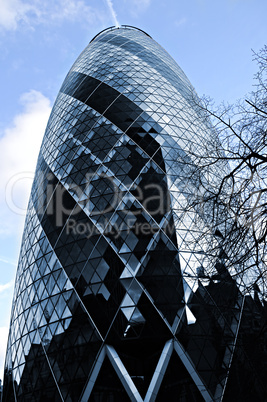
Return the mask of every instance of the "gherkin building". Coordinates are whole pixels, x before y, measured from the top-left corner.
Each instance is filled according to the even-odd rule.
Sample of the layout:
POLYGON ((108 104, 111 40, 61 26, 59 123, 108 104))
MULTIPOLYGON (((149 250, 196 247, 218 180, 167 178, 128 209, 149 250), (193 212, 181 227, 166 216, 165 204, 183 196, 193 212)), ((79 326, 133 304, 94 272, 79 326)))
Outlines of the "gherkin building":
MULTIPOLYGON (((75 62, 65 79, 54 104, 42 143, 28 207, 16 278, 4 374, 3 402, 65 401, 70 402, 103 401, 266 401, 266 330, 266 308, 255 289, 251 294, 244 291, 247 278, 234 276, 227 268, 224 254, 215 259, 206 252, 205 242, 200 241, 201 227, 196 221, 201 221, 204 229, 210 221, 195 208, 186 213, 186 206, 191 196, 199 191, 198 179, 190 173, 193 164, 192 150, 207 152, 209 146, 217 141, 216 132, 202 112, 194 89, 181 69, 165 50, 143 31, 129 26, 111 27, 96 35, 75 62)), ((228 167, 222 164, 221 169, 211 169, 207 178, 214 186, 228 167)))

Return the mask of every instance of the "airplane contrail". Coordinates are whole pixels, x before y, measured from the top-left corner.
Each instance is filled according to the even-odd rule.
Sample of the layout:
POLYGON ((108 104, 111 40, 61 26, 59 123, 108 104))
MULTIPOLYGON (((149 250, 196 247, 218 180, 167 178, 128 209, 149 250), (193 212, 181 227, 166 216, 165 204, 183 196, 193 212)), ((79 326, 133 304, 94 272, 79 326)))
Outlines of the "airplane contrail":
POLYGON ((118 21, 116 13, 113 6, 112 0, 106 0, 112 17, 115 25, 117 27, 121 26, 120 25, 118 21))

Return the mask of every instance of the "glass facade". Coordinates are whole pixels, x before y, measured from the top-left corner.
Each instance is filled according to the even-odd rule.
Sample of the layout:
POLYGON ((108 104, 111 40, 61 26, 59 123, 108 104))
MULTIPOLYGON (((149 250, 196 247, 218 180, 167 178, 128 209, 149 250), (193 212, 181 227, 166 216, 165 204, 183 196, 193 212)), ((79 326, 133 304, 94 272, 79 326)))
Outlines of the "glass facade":
MULTIPOLYGON (((207 149, 208 142, 217 141, 216 134, 197 106, 197 95, 184 73, 169 55, 148 35, 132 26, 106 30, 96 36, 77 59, 63 83, 50 116, 39 156, 27 214, 16 279, 5 367, 3 401, 128 401, 178 401, 265 400, 266 336, 263 329, 266 308, 256 295, 244 294, 242 285, 244 278, 235 279, 225 265, 223 255, 214 260, 206 252, 205 244, 197 241, 199 228, 193 221, 197 211, 185 214, 185 203, 192 193, 198 191, 196 182, 190 175, 191 159, 189 149, 207 149)), ((220 171, 213 169, 208 175, 215 186, 226 167, 222 165, 220 171)))

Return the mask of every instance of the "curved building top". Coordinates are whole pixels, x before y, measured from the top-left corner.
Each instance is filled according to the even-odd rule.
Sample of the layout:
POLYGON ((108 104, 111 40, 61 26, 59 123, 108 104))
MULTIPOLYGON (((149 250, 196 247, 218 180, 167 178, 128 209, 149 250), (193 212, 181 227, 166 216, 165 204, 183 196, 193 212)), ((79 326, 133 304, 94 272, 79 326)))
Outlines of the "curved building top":
POLYGON ((143 33, 152 39, 152 38, 148 33, 141 29, 133 26, 127 25, 123 25, 119 26, 113 26, 106 28, 98 33, 99 34, 96 34, 90 42, 90 43, 94 41, 97 37, 108 31, 113 31, 117 29, 131 29, 139 31, 143 33))
MULTIPOLYGON (((125 25, 120 26, 122 27, 111 27, 102 31, 93 38, 86 49, 91 51, 102 43, 101 49, 106 44, 110 50, 110 56, 115 57, 110 47, 113 47, 114 52, 118 52, 116 59, 121 55, 121 51, 127 52, 129 57, 138 57, 141 61, 146 63, 157 70, 172 82, 174 81, 173 73, 177 74, 181 79, 186 81, 190 85, 191 85, 186 76, 182 70, 168 53, 148 34, 144 31, 134 27, 125 25), (163 71, 163 67, 165 67, 165 72, 163 71), (171 68, 174 72, 170 71, 171 68)), ((101 55, 105 57, 104 51, 101 55)))
POLYGON ((145 32, 134 27, 124 25, 118 28, 112 27, 106 29, 95 36, 78 58, 68 74, 75 72, 90 76, 111 87, 131 100, 146 112, 156 115, 159 123, 165 129, 169 135, 177 137, 181 143, 181 148, 187 148, 188 140, 194 148, 194 142, 199 145, 199 140, 209 140, 212 135, 217 140, 209 121, 202 114, 198 104, 199 100, 193 87, 183 71, 169 54, 153 39, 145 32), (189 130, 186 121, 190 121, 189 130), (164 106, 158 106, 162 102, 164 106))

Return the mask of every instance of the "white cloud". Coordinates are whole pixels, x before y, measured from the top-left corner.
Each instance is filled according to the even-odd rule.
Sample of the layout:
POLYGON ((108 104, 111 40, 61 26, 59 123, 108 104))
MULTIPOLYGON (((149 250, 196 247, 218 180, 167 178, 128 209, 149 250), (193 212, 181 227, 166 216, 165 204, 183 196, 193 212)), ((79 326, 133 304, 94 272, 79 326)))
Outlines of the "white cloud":
POLYGON ((180 27, 186 24, 187 20, 184 16, 182 19, 181 17, 181 19, 176 21, 175 24, 177 27, 180 27))
POLYGON ((16 266, 18 265, 13 261, 9 260, 5 258, 0 257, 0 262, 11 265, 16 266))
POLYGON ((13 123, 10 127, 6 128, 0 137, 0 169, 1 173, 0 180, 0 218, 1 222, 0 231, 0 235, 16 233, 22 229, 24 218, 18 215, 25 214, 39 149, 51 109, 49 100, 40 92, 33 90, 23 95, 20 100, 24 108, 23 112, 14 117, 13 123))
POLYGON ((12 280, 5 284, 0 284, 0 309, 1 313, 0 322, 0 373, 0 379, 2 379, 2 375, 4 370, 4 364, 7 342, 8 335, 10 316, 11 306, 12 302, 12 298, 10 297, 13 293, 14 280, 12 280))
POLYGON ((14 284, 13 280, 5 284, 0 284, 0 293, 1 293, 13 286, 13 282, 14 284))
MULTIPOLYGON (((129 2, 131 6, 132 13, 134 16, 138 16, 141 13, 145 11, 150 6, 151 2, 151 0, 132 0, 129 2)), ((128 1, 127 2, 128 4, 128 1)))
POLYGON ((95 23, 97 20, 101 20, 103 15, 99 10, 90 6, 83 0, 57 0, 53 2, 51 7, 51 1, 44 1, 42 11, 42 22, 46 23, 48 19, 56 21, 75 21, 95 23))
POLYGON ((0 340, 1 338, 0 347, 0 377, 1 379, 4 369, 4 365, 6 349, 7 344, 8 332, 8 327, 0 327, 0 340))
POLYGON ((0 0, 0 26, 5 29, 9 30, 13 30, 17 28, 19 21, 27 21, 29 14, 36 15, 36 10, 33 4, 27 3, 20 0, 0 0))
POLYGON ((52 2, 48 0, 0 0, 0 27, 5 30, 16 30, 21 24, 25 24, 31 28, 38 24, 50 24, 54 22, 73 21, 84 23, 92 23, 103 20, 103 14, 97 9, 90 6, 83 0, 56 0, 52 2))
POLYGON ((0 326, 0 379, 2 379, 4 368, 4 363, 6 351, 7 341, 8 336, 9 324, 11 305, 11 301, 10 294, 14 294, 12 289, 14 284, 14 280, 13 280, 5 284, 0 284, 0 306, 1 316, 0 318, 1 324, 4 323, 4 326, 0 326))

